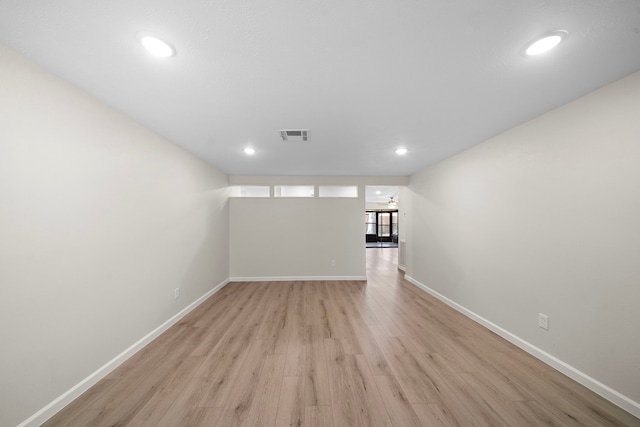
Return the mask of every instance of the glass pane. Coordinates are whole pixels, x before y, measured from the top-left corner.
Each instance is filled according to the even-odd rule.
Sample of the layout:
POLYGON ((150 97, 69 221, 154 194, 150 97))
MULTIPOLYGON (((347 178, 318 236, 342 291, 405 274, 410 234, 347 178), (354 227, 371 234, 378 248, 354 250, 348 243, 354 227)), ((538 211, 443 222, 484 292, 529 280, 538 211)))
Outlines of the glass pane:
POLYGON ((312 185, 283 185, 281 186, 276 186, 274 189, 274 193, 275 197, 314 197, 315 193, 314 186, 312 185))
POLYGON ((391 232, 393 236, 397 236, 398 232, 398 212, 392 212, 392 217, 391 232))
POLYGON ((390 237, 390 229, 389 225, 385 225, 379 224, 378 227, 378 236, 381 237, 390 237))
POLYGON ((358 198, 358 190, 357 186, 323 186, 319 186, 319 197, 337 197, 358 198))

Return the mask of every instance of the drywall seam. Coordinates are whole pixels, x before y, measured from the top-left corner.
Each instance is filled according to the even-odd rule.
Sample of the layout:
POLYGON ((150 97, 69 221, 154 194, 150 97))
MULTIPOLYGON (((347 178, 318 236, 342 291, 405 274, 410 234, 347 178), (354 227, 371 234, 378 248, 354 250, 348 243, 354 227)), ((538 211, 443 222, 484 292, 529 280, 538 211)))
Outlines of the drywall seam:
POLYGON ((274 276, 272 277, 233 277, 229 278, 229 282, 263 282, 286 281, 365 281, 367 280, 366 276, 274 276))
POLYGON ((163 333, 202 303, 229 283, 230 279, 226 279, 169 319, 111 360, 67 391, 51 402, 17 426, 20 427, 34 427, 39 426, 49 419, 114 370, 144 347, 163 333))
POLYGON ((561 360, 546 352, 486 319, 425 285, 410 276, 405 275, 405 279, 412 284, 440 300, 464 315, 499 335, 503 338, 572 379, 635 416, 640 418, 640 403, 635 401, 611 388, 561 360))

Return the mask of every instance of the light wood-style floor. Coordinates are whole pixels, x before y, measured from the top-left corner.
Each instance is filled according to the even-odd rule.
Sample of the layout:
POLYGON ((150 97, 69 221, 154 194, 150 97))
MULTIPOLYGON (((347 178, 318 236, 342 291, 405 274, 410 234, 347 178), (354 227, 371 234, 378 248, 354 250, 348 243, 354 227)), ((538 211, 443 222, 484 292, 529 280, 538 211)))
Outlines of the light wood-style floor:
POLYGON ((522 351, 403 280, 394 265, 397 249, 368 249, 368 282, 301 282, 231 283, 47 422, 46 426, 326 426, 623 426, 640 425, 639 420, 522 351))

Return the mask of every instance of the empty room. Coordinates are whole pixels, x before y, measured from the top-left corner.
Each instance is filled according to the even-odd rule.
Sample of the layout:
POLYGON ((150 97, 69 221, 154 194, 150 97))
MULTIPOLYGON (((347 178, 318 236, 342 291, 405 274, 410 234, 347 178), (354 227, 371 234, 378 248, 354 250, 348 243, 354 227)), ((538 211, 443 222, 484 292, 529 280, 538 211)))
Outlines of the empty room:
POLYGON ((640 62, 640 5, 636 0, 482 1, 189 1, 0 0, 0 426, 589 426, 640 426, 640 62))

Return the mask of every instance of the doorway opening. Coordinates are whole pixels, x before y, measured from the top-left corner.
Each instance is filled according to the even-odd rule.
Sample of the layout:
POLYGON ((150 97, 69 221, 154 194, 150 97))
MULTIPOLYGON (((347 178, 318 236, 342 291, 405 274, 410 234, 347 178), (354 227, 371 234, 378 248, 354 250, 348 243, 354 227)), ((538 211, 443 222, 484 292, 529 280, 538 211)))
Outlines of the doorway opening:
POLYGON ((398 194, 400 189, 396 186, 366 186, 365 191, 365 200, 366 204, 365 219, 365 246, 368 248, 398 248, 398 232, 399 224, 398 205, 399 201, 398 194))

